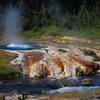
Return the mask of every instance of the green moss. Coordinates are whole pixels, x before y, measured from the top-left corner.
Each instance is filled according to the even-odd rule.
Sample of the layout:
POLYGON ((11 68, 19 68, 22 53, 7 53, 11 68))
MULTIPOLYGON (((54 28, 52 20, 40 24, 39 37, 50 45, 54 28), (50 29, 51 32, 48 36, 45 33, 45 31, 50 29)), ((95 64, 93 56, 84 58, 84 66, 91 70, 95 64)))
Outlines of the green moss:
POLYGON ((78 67, 74 70, 76 71, 76 76, 83 76, 84 75, 84 71, 80 68, 82 67, 78 67))

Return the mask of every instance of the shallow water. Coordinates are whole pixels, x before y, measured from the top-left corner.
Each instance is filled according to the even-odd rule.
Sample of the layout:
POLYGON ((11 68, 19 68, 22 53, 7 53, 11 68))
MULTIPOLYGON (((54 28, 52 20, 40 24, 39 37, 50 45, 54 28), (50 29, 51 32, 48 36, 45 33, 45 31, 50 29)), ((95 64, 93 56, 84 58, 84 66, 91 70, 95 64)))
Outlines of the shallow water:
MULTIPOLYGON (((99 79, 100 78, 100 73, 97 73, 96 75, 91 75, 91 76, 82 76, 82 77, 76 77, 74 79, 77 80, 77 83, 72 84, 68 86, 62 87, 58 89, 50 90, 49 93, 56 93, 57 92, 57 93, 62 93, 62 92, 74 92, 77 91, 77 92, 85 92, 85 91, 94 90, 94 89, 100 89, 100 79, 99 79), (90 80, 90 82, 88 84, 83 84, 83 82, 90 80)), ((72 79, 73 79, 73 78, 72 79)))
POLYGON ((51 90, 47 93, 57 93, 70 92, 83 92, 96 89, 100 89, 100 86, 80 86, 76 87, 64 87, 59 89, 53 90, 51 90))
POLYGON ((100 79, 100 73, 97 74, 92 76, 88 76, 78 77, 74 79, 70 79, 66 78, 62 79, 58 79, 58 80, 50 78, 37 79, 33 78, 23 78, 12 81, 7 82, 9 81, 7 81, 2 83, 1 81, 0 85, 0 93, 7 93, 11 92, 16 91, 21 93, 26 92, 29 94, 39 94, 50 93, 61 92, 59 93, 64 92, 70 92, 77 91, 82 92, 95 89, 100 89, 100 82, 99 77, 100 79), (89 80, 87 79, 92 80, 94 81, 92 81, 88 84, 85 84, 85 85, 81 83, 85 80, 89 80), (65 87, 63 83, 60 83, 60 85, 57 83, 62 82, 62 80, 66 82, 67 83, 69 84, 66 86, 65 87))

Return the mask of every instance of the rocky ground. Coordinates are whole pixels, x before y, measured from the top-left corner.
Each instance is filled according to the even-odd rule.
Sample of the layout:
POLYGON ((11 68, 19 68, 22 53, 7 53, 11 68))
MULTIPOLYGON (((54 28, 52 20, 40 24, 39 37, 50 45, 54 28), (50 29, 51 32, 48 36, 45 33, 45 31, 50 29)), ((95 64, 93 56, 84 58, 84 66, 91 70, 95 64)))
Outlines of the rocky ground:
POLYGON ((52 94, 38 95, 34 95, 20 94, 16 94, 16 93, 12 95, 8 95, 4 96, 5 100, 100 100, 100 95, 99 91, 100 93, 99 89, 98 91, 96 90, 92 90, 94 91, 89 91, 86 93, 85 91, 82 96, 80 93, 71 93, 57 94, 52 94), (78 95, 79 94, 81 95, 78 95))
MULTIPOLYGON (((7 82, 1 82, 0 85, 1 91, 5 92, 4 91, 12 89, 11 91, 15 89, 15 87, 20 91, 24 92, 23 91, 25 90, 25 87, 27 87, 26 89, 31 89, 33 91, 31 92, 39 93, 43 93, 43 91, 48 92, 48 90, 57 89, 62 87, 63 86, 76 86, 74 85, 80 86, 78 85, 86 86, 90 85, 94 80, 93 80, 90 78, 85 79, 81 80, 69 79, 65 77, 67 77, 71 78, 77 76, 94 76, 99 72, 100 68, 100 53, 99 49, 96 49, 88 47, 84 45, 74 45, 74 41, 72 41, 71 39, 72 44, 66 44, 66 38, 58 41, 57 40, 53 41, 49 42, 51 41, 46 42, 44 41, 38 42, 37 40, 36 44, 43 46, 41 49, 30 50, 26 51, 27 50, 21 51, 12 51, 6 50, 7 53, 16 55, 14 59, 9 61, 10 66, 17 69, 19 71, 25 76, 21 79, 14 80, 6 83, 7 82), (34 79, 30 79, 34 77, 36 78, 34 79), (2 87, 6 87, 6 90, 5 88, 3 89, 2 87), (32 89, 35 88, 34 90, 32 89), (22 86, 23 84, 23 88, 22 86), (21 90, 20 89, 21 86, 21 90)), ((100 99, 100 98, 99 94, 95 94, 95 92, 91 93, 93 94, 89 94, 85 97, 78 97, 72 98, 55 96, 50 95, 46 96, 36 97, 38 96, 29 96, 29 99, 26 100, 51 100, 52 97, 52 100, 96 100, 100 99)), ((5 97, 6 99, 4 100, 17 100, 15 95, 9 95, 5 97)), ((82 40, 84 43, 88 41, 90 45, 93 42, 89 41, 82 40)), ((99 76, 96 76, 96 78, 99 78, 99 76)), ((79 41, 80 40, 75 40, 75 41, 79 41)))
POLYGON ((62 48, 58 46, 49 46, 45 48, 41 48, 40 50, 36 50, 20 51, 11 51, 9 52, 18 54, 18 57, 12 61, 10 62, 12 66, 16 66, 24 75, 27 75, 31 77, 47 77, 60 78, 69 77, 78 76, 91 75, 96 74, 97 70, 98 72, 100 68, 100 54, 99 50, 91 49, 92 48, 80 47, 71 45, 67 45, 67 47, 66 48, 62 48))

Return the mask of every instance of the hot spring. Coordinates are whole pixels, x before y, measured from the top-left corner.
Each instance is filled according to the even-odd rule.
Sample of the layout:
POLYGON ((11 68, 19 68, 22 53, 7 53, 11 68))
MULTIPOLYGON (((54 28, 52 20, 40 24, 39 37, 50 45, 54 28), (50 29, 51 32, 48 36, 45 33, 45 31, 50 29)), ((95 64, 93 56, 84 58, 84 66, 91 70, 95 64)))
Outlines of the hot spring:
POLYGON ((23 20, 21 13, 21 9, 17 8, 19 7, 15 7, 9 6, 11 7, 6 8, 4 12, 3 18, 4 22, 3 20, 4 30, 3 36, 4 38, 6 43, 5 45, 1 45, 0 48, 0 49, 13 50, 28 50, 35 49, 39 49, 40 47, 39 45, 33 44, 28 43, 25 41, 24 40, 20 33, 21 33, 22 27, 22 18, 23 20))
POLYGON ((0 49, 9 50, 28 50, 37 49, 41 49, 41 46, 36 44, 33 44, 33 45, 29 43, 25 43, 27 44, 10 44, 0 45, 0 49))

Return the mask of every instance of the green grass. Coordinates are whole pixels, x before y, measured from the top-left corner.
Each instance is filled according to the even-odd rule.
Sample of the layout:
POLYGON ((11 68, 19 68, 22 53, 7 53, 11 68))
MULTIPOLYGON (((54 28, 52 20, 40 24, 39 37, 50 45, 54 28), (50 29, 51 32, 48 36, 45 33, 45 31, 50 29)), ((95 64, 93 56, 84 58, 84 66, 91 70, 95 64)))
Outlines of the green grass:
POLYGON ((20 73, 11 68, 7 66, 6 67, 1 65, 0 66, 0 80, 11 80, 17 78, 21 77, 20 76, 20 73))
POLYGON ((43 35, 37 32, 25 31, 27 32, 23 32, 22 34, 24 37, 24 38, 28 39, 37 38, 41 38, 42 36, 43 35))
POLYGON ((65 28, 61 28, 54 26, 50 26, 48 27, 43 27, 39 29, 39 30, 35 32, 33 31, 34 32, 30 31, 24 32, 22 34, 25 38, 29 39, 36 38, 41 38, 47 36, 47 37, 52 36, 53 37, 58 36, 59 37, 64 36, 68 36, 80 38, 91 39, 100 39, 100 29, 98 28, 85 28, 81 29, 77 30, 79 29, 76 30, 72 29, 70 30, 65 28))
POLYGON ((17 70, 16 70, 10 66, 9 61, 11 61, 15 56, 11 54, 4 51, 0 51, 0 80, 9 80, 14 79, 22 76, 21 75, 17 70))
POLYGON ((53 26, 49 26, 51 27, 43 27, 39 29, 40 30, 33 32, 35 31, 27 31, 22 33, 23 36, 27 39, 38 38, 42 38, 46 36, 60 36, 61 30, 60 28, 53 26))

